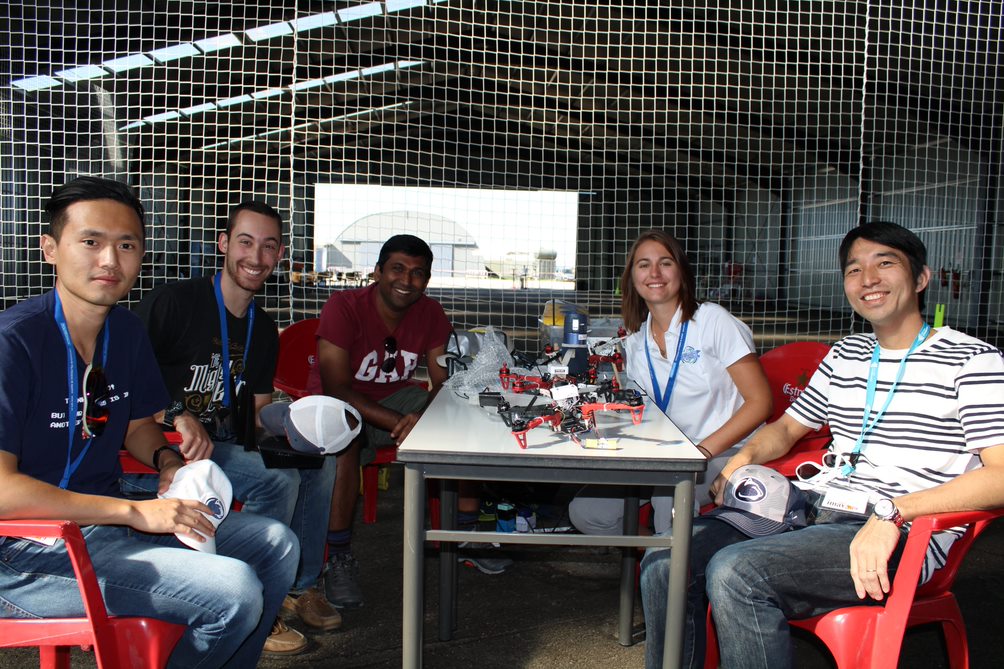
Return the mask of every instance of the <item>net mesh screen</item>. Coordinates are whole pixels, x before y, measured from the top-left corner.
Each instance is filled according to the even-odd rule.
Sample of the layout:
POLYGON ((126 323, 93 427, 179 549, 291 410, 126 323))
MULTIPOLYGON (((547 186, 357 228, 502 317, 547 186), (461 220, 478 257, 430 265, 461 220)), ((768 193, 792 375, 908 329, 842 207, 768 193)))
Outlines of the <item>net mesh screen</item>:
POLYGON ((282 325, 317 314, 331 292, 367 284, 380 244, 392 234, 413 233, 429 242, 437 258, 428 293, 440 300, 458 328, 495 325, 530 352, 539 346, 543 308, 553 299, 578 304, 598 323, 618 318, 620 278, 630 243, 646 228, 667 228, 683 243, 696 270, 699 298, 721 303, 752 327, 760 351, 794 339, 832 341, 861 326, 845 303, 836 255, 842 235, 863 220, 887 219, 915 229, 928 246, 932 278, 927 295, 928 317, 943 304, 946 323, 996 343, 1002 314, 1000 217, 1004 82, 1000 71, 1002 2, 954 3, 952 10, 901 7, 893 2, 480 2, 459 1, 172 3, 76 2, 6 3, 0 80, 0 168, 2 247, 0 282, 6 306, 49 288, 53 275, 38 251, 43 202, 53 187, 83 173, 113 177, 137 187, 148 212, 147 261, 129 302, 159 283, 213 272, 221 265, 216 243, 230 206, 257 198, 279 208, 287 222, 287 253, 261 299, 282 325))

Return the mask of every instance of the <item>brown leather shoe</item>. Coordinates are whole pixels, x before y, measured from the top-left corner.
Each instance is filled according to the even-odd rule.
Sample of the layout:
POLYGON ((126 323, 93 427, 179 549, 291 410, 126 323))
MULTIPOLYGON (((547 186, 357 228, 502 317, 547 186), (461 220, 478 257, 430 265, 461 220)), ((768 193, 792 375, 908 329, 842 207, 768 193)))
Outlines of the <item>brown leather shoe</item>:
POLYGON ((263 652, 274 655, 295 655, 304 651, 308 644, 307 639, 299 632, 288 627, 281 619, 277 617, 271 632, 264 645, 263 652))
POLYGON ((325 631, 339 629, 342 623, 342 618, 338 610, 329 603, 316 586, 298 596, 286 595, 282 607, 283 613, 296 616, 308 626, 325 631))

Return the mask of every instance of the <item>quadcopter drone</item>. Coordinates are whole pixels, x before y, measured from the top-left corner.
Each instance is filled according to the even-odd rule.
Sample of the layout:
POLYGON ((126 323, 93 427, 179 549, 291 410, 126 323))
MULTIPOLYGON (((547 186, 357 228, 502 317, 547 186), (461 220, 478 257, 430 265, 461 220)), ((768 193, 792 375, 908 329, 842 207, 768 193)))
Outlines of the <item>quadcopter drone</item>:
POLYGON ((640 393, 633 390, 621 389, 615 379, 605 381, 598 386, 581 393, 576 385, 568 384, 551 389, 551 395, 547 403, 535 404, 537 399, 545 395, 536 395, 527 406, 512 406, 500 393, 484 392, 479 399, 482 406, 495 406, 499 415, 510 430, 521 450, 527 448, 527 432, 538 427, 547 426, 554 432, 568 434, 572 441, 580 445, 579 434, 596 428, 596 411, 629 411, 633 424, 639 424, 643 417, 644 403, 640 393))
MULTIPOLYGON (((590 345, 588 349, 587 367, 581 379, 567 374, 545 372, 539 375, 524 375, 511 373, 507 364, 500 369, 500 380, 504 389, 519 393, 537 390, 550 389, 558 378, 572 384, 582 380, 590 384, 595 384, 599 376, 598 370, 600 365, 608 363, 612 366, 615 380, 624 369, 624 357, 620 347, 627 334, 622 326, 618 331, 616 337, 590 345)), ((541 357, 533 361, 522 355, 513 355, 517 365, 530 369, 553 365, 559 359, 563 350, 547 343, 541 357)))
POLYGON ((549 390, 552 386, 554 382, 554 378, 551 374, 547 373, 538 376, 517 374, 510 371, 509 365, 503 364, 499 372, 499 376, 503 390, 511 390, 516 393, 521 393, 539 390, 549 390))

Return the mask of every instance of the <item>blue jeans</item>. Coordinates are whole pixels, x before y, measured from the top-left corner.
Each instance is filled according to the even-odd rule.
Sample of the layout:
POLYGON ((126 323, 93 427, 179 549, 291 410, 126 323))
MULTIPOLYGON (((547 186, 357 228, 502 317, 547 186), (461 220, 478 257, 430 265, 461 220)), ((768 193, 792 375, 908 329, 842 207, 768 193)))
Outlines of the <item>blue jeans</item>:
MULTIPOLYGON (((214 442, 212 458, 225 472, 232 483, 234 499, 243 502, 243 512, 253 513, 280 521, 292 529, 300 543, 300 562, 293 588, 293 592, 300 592, 315 585, 323 567, 325 545, 332 493, 336 476, 336 457, 326 457, 320 469, 266 468, 259 453, 245 450, 242 446, 229 442, 214 442)), ((156 493, 157 477, 150 475, 127 475, 122 478, 121 487, 124 494, 143 493, 156 493)))
MULTIPOLYGON (((808 618, 849 605, 877 604, 873 599, 858 600, 850 574, 849 545, 866 519, 823 513, 812 526, 786 533, 751 539, 723 521, 701 517, 694 520, 682 667, 701 668, 704 663, 706 607, 711 604, 717 630, 722 667, 745 668, 783 669, 792 666, 792 653, 787 620, 808 618)), ((651 552, 642 561, 641 586, 646 625, 646 668, 653 669, 662 666, 667 603, 670 549, 651 552)), ((890 580, 894 574, 905 542, 901 540, 889 563, 890 580)))
MULTIPOLYGON (((89 526, 81 527, 109 614, 124 616, 144 616, 189 626, 171 655, 169 666, 189 669, 228 666, 242 669, 255 666, 295 572, 300 550, 291 531, 280 523, 246 513, 230 514, 216 531, 217 555, 185 548, 174 535, 147 535, 123 526, 89 526)), ((83 617, 84 611, 77 584, 62 541, 51 547, 24 540, 7 539, 0 543, 0 617, 83 617)))

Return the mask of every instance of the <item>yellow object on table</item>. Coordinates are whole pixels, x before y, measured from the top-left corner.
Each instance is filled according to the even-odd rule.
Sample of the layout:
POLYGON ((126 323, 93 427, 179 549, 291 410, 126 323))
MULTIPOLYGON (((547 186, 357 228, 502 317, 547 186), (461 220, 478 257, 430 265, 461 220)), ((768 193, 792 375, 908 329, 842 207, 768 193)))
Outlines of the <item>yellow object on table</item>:
POLYGON ((561 308, 562 304, 561 300, 547 300, 544 305, 544 309, 541 318, 543 325, 550 327, 564 325, 564 313, 561 308))

